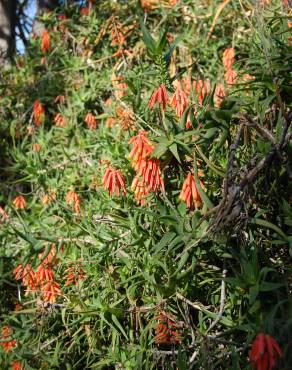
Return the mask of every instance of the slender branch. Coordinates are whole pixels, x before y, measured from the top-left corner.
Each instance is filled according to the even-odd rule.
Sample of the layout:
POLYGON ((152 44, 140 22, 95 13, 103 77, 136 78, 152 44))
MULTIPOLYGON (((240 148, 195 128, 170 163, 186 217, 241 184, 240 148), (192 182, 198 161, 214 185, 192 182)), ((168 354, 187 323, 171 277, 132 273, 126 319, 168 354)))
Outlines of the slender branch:
POLYGON ((226 296, 226 291, 225 280, 227 272, 227 271, 224 267, 223 269, 221 285, 220 307, 218 314, 214 321, 213 321, 209 327, 206 332, 207 333, 212 330, 221 319, 223 315, 224 311, 225 300, 226 296))

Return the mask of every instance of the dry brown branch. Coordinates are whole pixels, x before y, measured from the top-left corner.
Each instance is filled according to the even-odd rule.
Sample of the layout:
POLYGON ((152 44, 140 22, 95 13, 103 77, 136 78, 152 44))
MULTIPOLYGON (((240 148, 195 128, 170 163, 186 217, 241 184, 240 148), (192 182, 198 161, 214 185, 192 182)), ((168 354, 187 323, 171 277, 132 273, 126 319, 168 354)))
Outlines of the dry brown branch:
POLYGON ((229 0, 224 0, 219 6, 216 12, 210 29, 207 36, 207 41, 209 40, 214 30, 218 19, 225 6, 231 1, 229 0))

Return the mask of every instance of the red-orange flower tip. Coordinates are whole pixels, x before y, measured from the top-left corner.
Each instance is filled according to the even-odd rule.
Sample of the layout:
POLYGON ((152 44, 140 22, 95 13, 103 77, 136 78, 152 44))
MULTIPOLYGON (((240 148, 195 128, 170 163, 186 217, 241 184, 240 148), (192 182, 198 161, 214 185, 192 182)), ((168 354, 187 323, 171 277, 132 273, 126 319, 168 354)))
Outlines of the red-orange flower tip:
POLYGON ((201 79, 199 80, 193 81, 193 86, 195 90, 199 104, 202 105, 203 102, 206 96, 210 93, 211 89, 211 85, 209 80, 205 80, 201 79))
POLYGON ((54 102, 60 104, 64 104, 65 102, 65 96, 63 95, 59 95, 55 98, 54 102))
POLYGON ((119 197, 121 193, 121 188, 125 196, 126 195, 126 191, 125 180, 123 175, 120 170, 116 170, 115 168, 108 166, 110 167, 107 167, 104 175, 102 180, 104 189, 109 191, 109 195, 112 197, 115 192, 119 197))
POLYGON ((157 103, 161 106, 164 111, 166 110, 166 107, 169 101, 169 97, 165 86, 164 84, 161 84, 153 93, 149 101, 148 105, 149 109, 153 109, 155 104, 157 103))
POLYGON ((255 338, 252 345, 250 356, 250 361, 254 369, 259 370, 272 370, 276 365, 277 359, 283 355, 281 350, 278 344, 275 339, 271 336, 263 333, 259 333, 255 338))
POLYGON ((155 336, 155 340, 156 344, 160 345, 163 344, 178 344, 181 342, 181 338, 176 321, 175 317, 172 315, 163 311, 161 311, 156 319, 157 320, 157 324, 155 330, 156 334, 155 336))
POLYGON ((36 152, 40 152, 41 148, 41 145, 38 143, 34 143, 32 147, 33 151, 36 152))
POLYGON ((183 184, 183 186, 180 194, 179 199, 185 202, 188 208, 192 209, 194 208, 196 209, 201 206, 202 202, 201 197, 197 188, 196 183, 193 174, 189 172, 183 184))
POLYGON ((12 370, 25 370, 24 366, 20 363, 22 362, 17 361, 13 361, 12 364, 12 370))
POLYGON ((26 208, 26 202, 24 197, 20 195, 16 197, 13 201, 13 206, 17 209, 22 209, 26 208))
POLYGON ((223 53, 223 65, 226 70, 232 69, 233 65, 235 61, 235 50, 232 46, 231 48, 226 48, 223 53))
POLYGON ((175 108, 177 116, 179 117, 183 117, 182 116, 189 103, 188 100, 188 98, 185 92, 182 90, 181 85, 182 84, 178 83, 176 90, 173 96, 171 101, 171 105, 175 108))
POLYGON ((54 119, 55 125, 59 127, 63 127, 62 128, 66 127, 66 122, 65 118, 60 114, 62 113, 57 113, 54 119))
POLYGON ((45 111, 42 105, 39 100, 34 101, 33 112, 34 119, 36 126, 40 126, 43 122, 45 117, 45 111))
POLYGON ((226 93, 223 85, 222 84, 218 84, 215 89, 214 96, 214 103, 215 107, 220 108, 221 105, 224 98, 226 97, 226 93))
POLYGON ((96 119, 94 115, 91 113, 87 113, 87 115, 86 115, 84 120, 87 125, 88 129, 92 130, 96 129, 97 125, 96 119))
POLYGON ((235 70, 229 69, 225 74, 225 80, 227 84, 231 86, 232 85, 234 84, 237 78, 237 74, 235 70))
POLYGON ((43 53, 44 53, 50 50, 51 46, 51 44, 50 35, 47 29, 46 29, 42 32, 41 39, 41 49, 43 53))

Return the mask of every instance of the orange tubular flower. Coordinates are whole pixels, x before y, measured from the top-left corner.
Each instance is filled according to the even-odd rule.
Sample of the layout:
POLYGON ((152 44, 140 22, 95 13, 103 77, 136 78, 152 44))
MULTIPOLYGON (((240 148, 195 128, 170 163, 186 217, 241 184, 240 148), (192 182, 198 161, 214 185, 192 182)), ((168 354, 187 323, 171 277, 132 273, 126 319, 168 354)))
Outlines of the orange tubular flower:
POLYGON ((108 117, 106 120, 105 124, 107 128, 111 128, 112 127, 116 124, 117 124, 117 122, 116 118, 112 117, 108 117))
POLYGON ((225 80, 228 85, 233 85, 235 82, 237 78, 237 74, 234 70, 230 69, 225 73, 225 80))
POLYGON ((20 195, 16 197, 13 201, 13 206, 17 209, 25 209, 26 207, 26 202, 24 197, 20 195))
POLYGON ((42 37, 41 44, 41 49, 43 53, 44 53, 50 50, 51 46, 50 34, 49 33, 47 29, 46 29, 42 32, 41 39, 42 37))
POLYGON ((226 96, 226 93, 223 85, 222 84, 218 84, 215 89, 214 96, 214 101, 215 107, 220 108, 221 105, 223 100, 226 96))
POLYGON ((188 129, 191 127, 191 123, 190 112, 187 117, 186 124, 185 126, 187 130, 188 129))
POLYGON ((90 12, 90 8, 88 7, 82 7, 80 10, 80 14, 86 16, 88 16, 90 12))
POLYGON ((38 255, 39 260, 43 260, 42 264, 47 267, 49 267, 52 265, 56 264, 57 262, 56 249, 54 244, 51 244, 51 247, 49 252, 43 261, 44 256, 46 253, 46 251, 43 252, 38 255))
POLYGON ((41 148, 41 145, 37 143, 34 143, 32 147, 33 151, 38 152, 40 152, 41 148))
POLYGON ((63 127, 62 128, 66 127, 66 122, 65 118, 60 114, 62 113, 57 113, 54 119, 55 125, 59 127, 63 127))
POLYGON ((109 194, 111 198, 116 191, 117 196, 120 196, 120 190, 122 189, 125 196, 126 194, 126 190, 124 177, 120 171, 115 169, 114 168, 109 166, 106 170, 102 180, 104 188, 104 189, 109 191, 109 194))
POLYGON ((171 101, 171 105, 175 108, 177 116, 179 117, 183 117, 182 116, 189 103, 188 100, 186 93, 183 91, 180 83, 178 83, 176 90, 173 96, 171 101))
POLYGON ((121 126, 123 130, 136 130, 135 123, 136 122, 133 110, 129 109, 124 109, 118 106, 116 109, 116 113, 118 117, 118 121, 121 126))
POLYGON ((18 302, 15 304, 14 311, 20 311, 22 309, 22 305, 18 302))
POLYGON ((66 201, 69 205, 73 204, 74 211, 77 213, 80 213, 80 199, 78 195, 72 190, 68 192, 66 196, 66 201))
POLYGON ((263 333, 259 333, 255 338, 252 345, 250 356, 250 362, 252 363, 252 367, 257 370, 272 370, 276 366, 277 358, 283 355, 281 350, 278 344, 274 338, 269 335, 263 333))
POLYGON ((57 283, 53 281, 48 281, 42 288, 43 295, 43 299, 45 302, 54 303, 56 300, 56 295, 61 295, 61 291, 58 283, 57 283))
POLYGON ((46 194, 42 197, 42 204, 44 205, 48 205, 50 201, 49 196, 50 195, 46 194))
POLYGON ((20 363, 22 362, 17 361, 13 361, 12 364, 12 370, 25 370, 24 366, 20 363))
POLYGON ((54 275, 53 271, 51 267, 45 267, 42 263, 38 268, 35 275, 37 280, 39 284, 43 285, 47 282, 55 280, 54 279, 54 275))
POLYGON ((125 33, 123 27, 123 26, 120 22, 114 21, 111 27, 110 33, 111 41, 111 46, 121 46, 125 44, 125 33))
POLYGON ((26 264, 24 268, 20 263, 13 271, 16 280, 22 280, 23 285, 27 288, 26 293, 27 295, 31 289, 32 290, 36 289, 37 285, 36 277, 34 272, 29 264, 26 264))
POLYGON ((177 330, 177 325, 173 316, 169 314, 164 311, 161 311, 156 319, 157 319, 158 322, 155 330, 156 332, 155 340, 156 344, 160 345, 163 344, 177 344, 181 342, 181 337, 178 331, 177 330))
POLYGON ((115 92, 115 96, 119 99, 121 99, 125 96, 127 95, 128 84, 124 82, 119 82, 121 83, 116 84, 115 88, 116 88, 115 92))
POLYGON ((40 126, 44 121, 45 117, 45 111, 41 103, 37 100, 34 102, 33 111, 34 119, 36 126, 40 126))
POLYGON ((5 352, 9 352, 10 351, 15 347, 16 347, 16 340, 11 340, 7 339, 11 336, 12 332, 12 328, 6 325, 2 329, 2 335, 1 339, 4 340, 0 342, 0 344, 5 352))
POLYGON ((49 193, 44 195, 41 200, 43 205, 47 205, 53 201, 57 200, 56 199, 56 193, 54 191, 50 190, 49 189, 49 193))
POLYGON ((159 159, 153 158, 150 159, 141 161, 141 166, 138 173, 142 177, 143 181, 148 187, 149 191, 150 189, 154 192, 157 192, 159 190, 165 191, 164 181, 163 180, 161 176, 160 163, 159 159))
POLYGON ((134 193, 134 197, 138 205, 139 204, 142 206, 146 204, 146 199, 150 192, 147 186, 139 177, 140 176, 135 176, 131 185, 131 191, 135 192, 134 193))
POLYGON ((122 76, 116 76, 115 73, 113 73, 111 79, 114 90, 115 97, 118 99, 122 99, 123 97, 127 95, 128 84, 124 82, 124 77, 122 76))
POLYGON ((19 264, 13 271, 13 273, 15 277, 16 280, 21 280, 23 277, 23 268, 22 264, 19 264))
POLYGON ((87 127, 91 130, 92 130, 96 129, 97 125, 96 119, 92 113, 87 113, 87 114, 84 120, 87 125, 87 127))
POLYGON ((27 134, 30 136, 34 134, 35 130, 33 126, 28 126, 27 129, 27 134))
POLYGON ((150 156, 154 149, 154 147, 150 140, 147 137, 148 133, 145 131, 140 131, 138 134, 130 139, 129 142, 133 147, 129 155, 129 159, 132 160, 132 167, 138 172, 141 167, 141 162, 150 156))
POLYGON ((235 61, 235 49, 232 47, 224 50, 223 55, 223 65, 226 70, 232 69, 233 65, 235 61))
POLYGON ((11 333, 12 335, 12 331, 11 327, 10 327, 6 325, 6 327, 5 325, 2 329, 2 338, 6 338, 10 337, 11 333))
POLYGON ((59 95, 55 98, 54 102, 58 104, 64 104, 65 102, 65 96, 63 95, 59 95))
POLYGON ((81 265, 79 264, 76 266, 70 267, 67 269, 65 271, 66 276, 65 277, 66 281, 65 286, 69 286, 73 284, 76 285, 78 285, 78 281, 84 279, 85 279, 85 274, 83 269, 81 265))
POLYGON ((198 101, 201 106, 206 96, 210 93, 211 89, 210 81, 208 80, 204 80, 200 79, 200 80, 193 81, 193 86, 196 92, 198 101))
POLYGON ((155 104, 157 103, 162 106, 162 108, 165 112, 166 108, 166 107, 169 101, 169 97, 165 86, 164 84, 161 84, 153 93, 149 101, 148 105, 149 109, 153 109, 155 104))
POLYGON ((186 202, 187 207, 191 209, 195 208, 196 209, 201 206, 202 202, 200 195, 196 186, 195 180, 193 174, 189 173, 186 178, 183 184, 182 190, 179 196, 179 199, 185 202, 186 202))
POLYGON ((8 214, 6 213, 4 209, 0 206, 0 223, 2 223, 8 220, 9 218, 8 214))

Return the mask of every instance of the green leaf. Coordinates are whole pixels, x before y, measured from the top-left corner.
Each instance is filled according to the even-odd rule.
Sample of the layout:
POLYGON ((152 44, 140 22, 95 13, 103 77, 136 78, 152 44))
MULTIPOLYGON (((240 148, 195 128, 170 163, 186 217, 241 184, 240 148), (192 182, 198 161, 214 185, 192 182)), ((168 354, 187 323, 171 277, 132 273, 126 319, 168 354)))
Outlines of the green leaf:
POLYGON ((162 54, 162 52, 167 42, 167 37, 168 29, 169 27, 167 26, 161 37, 157 47, 157 52, 160 54, 162 54))
POLYGON ((161 142, 157 144, 154 150, 151 155, 152 158, 158 158, 158 159, 165 154, 168 149, 168 148, 171 143, 171 142, 167 140, 168 141, 161 142))
POLYGON ((259 288, 260 291, 271 291, 279 288, 284 286, 286 284, 281 283, 277 283, 267 282, 263 281, 265 282, 261 282, 259 288))
POLYGON ((279 227, 268 221, 262 219, 254 218, 250 220, 250 223, 265 227, 265 228, 269 228, 273 230, 279 235, 287 242, 289 242, 289 239, 285 234, 279 227))
POLYGON ((173 143, 169 148, 169 149, 174 156, 177 160, 180 164, 181 162, 178 152, 177 148, 177 144, 175 143, 173 143))
POLYGON ((154 247, 152 249, 153 252, 158 253, 166 246, 171 242, 176 235, 174 232, 169 232, 165 234, 164 234, 159 243, 154 247))
POLYGON ((148 50, 152 56, 156 56, 157 54, 157 47, 156 42, 151 35, 145 25, 142 19, 140 19, 140 26, 142 31, 143 37, 144 42, 148 50))
POLYGON ((194 177, 196 184, 196 186, 201 197, 204 203, 210 209, 214 207, 213 203, 211 201, 203 190, 200 184, 200 181, 198 175, 198 171, 196 161, 196 156, 194 156, 193 167, 194 165, 194 177))
POLYGON ((164 54, 164 59, 167 64, 169 64, 169 63, 171 59, 172 54, 179 42, 182 40, 183 36, 178 36, 172 43, 169 48, 169 49, 165 55, 164 54))

